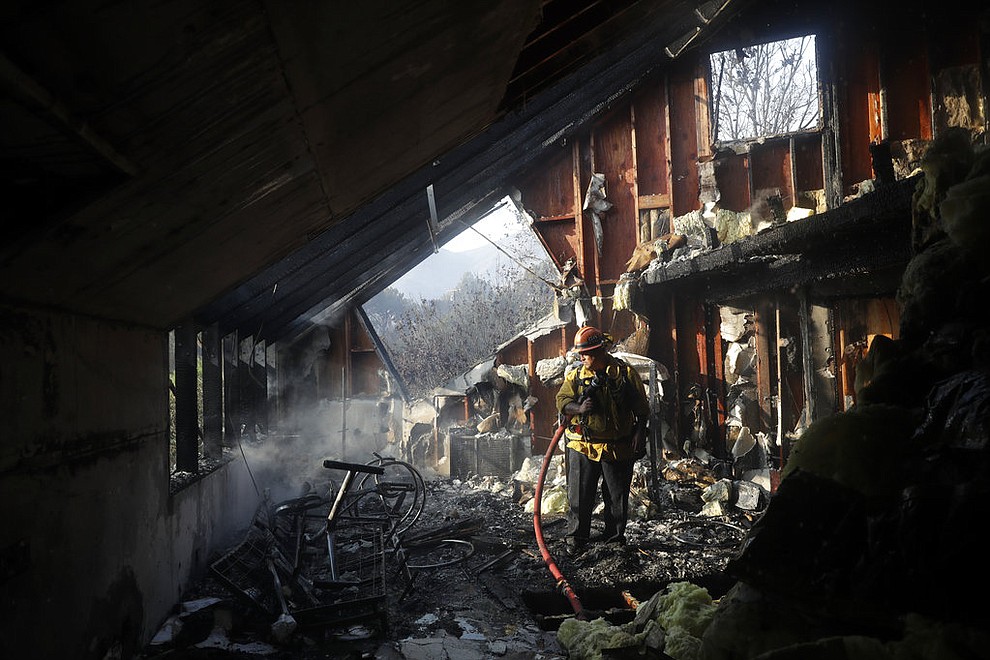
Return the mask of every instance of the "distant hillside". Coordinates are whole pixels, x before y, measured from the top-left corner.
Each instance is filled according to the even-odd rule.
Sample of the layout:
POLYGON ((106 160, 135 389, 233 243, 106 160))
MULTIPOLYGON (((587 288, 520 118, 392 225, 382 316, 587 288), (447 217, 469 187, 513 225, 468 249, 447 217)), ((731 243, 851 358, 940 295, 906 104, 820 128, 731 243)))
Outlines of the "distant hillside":
POLYGON ((414 300, 439 298, 455 287, 465 272, 472 271, 481 277, 494 273, 500 263, 508 262, 508 257, 489 244, 461 252, 454 252, 442 249, 391 285, 405 296, 414 300))

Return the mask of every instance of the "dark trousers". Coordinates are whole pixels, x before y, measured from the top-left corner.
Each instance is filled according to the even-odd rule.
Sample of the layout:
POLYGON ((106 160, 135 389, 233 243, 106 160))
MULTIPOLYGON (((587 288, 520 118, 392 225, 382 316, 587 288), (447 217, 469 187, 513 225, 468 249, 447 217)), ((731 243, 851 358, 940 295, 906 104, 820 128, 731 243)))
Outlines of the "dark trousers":
POLYGON ((567 528, 566 536, 581 542, 588 541, 590 534, 592 513, 597 503, 597 495, 599 480, 604 504, 604 519, 605 527, 603 535, 605 540, 623 539, 628 516, 628 500, 633 471, 634 460, 607 462, 592 461, 578 451, 567 448, 568 501, 567 528))

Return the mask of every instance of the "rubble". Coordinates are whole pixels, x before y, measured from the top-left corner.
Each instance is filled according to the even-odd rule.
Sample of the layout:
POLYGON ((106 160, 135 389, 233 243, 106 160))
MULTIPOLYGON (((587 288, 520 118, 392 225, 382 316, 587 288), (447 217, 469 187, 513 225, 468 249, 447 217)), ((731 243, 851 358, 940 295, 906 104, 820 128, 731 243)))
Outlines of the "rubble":
MULTIPOLYGON (((279 617, 262 613, 210 575, 189 593, 188 602, 210 603, 187 617, 200 617, 198 625, 187 626, 182 636, 164 634, 145 651, 145 658, 166 657, 185 648, 239 653, 241 658, 323 658, 327 657, 444 658, 540 657, 550 660, 566 657, 555 632, 568 615, 566 609, 539 606, 562 598, 536 546, 531 511, 527 511, 541 459, 529 456, 520 470, 509 477, 484 476, 428 481, 426 505, 421 521, 407 533, 410 543, 427 537, 471 539, 475 553, 459 564, 422 572, 406 595, 400 575, 387 575, 387 623, 384 630, 368 622, 331 627, 302 625, 280 642, 271 626, 279 617)), ((648 468, 640 461, 634 478, 627 546, 615 548, 592 542, 582 554, 571 558, 563 552, 563 509, 544 507, 544 532, 551 550, 574 587, 587 594, 626 590, 634 601, 645 602, 671 582, 686 580, 710 581, 720 594, 731 585, 719 576, 742 541, 749 519, 738 509, 717 520, 700 518, 700 490, 698 484, 663 482, 660 502, 649 499, 648 468), (714 540, 712 523, 737 523, 722 528, 714 540)), ((547 483, 564 481, 559 456, 550 466, 547 483)), ((626 604, 618 609, 632 619, 634 611, 626 604)), ((657 630, 646 635, 656 644, 657 630)))

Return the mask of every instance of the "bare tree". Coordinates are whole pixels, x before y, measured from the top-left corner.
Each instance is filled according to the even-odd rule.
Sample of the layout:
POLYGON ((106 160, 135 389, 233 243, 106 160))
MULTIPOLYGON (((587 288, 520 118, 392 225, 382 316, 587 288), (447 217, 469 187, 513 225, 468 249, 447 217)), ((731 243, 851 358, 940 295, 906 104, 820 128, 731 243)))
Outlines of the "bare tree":
POLYGON ((464 275, 455 289, 441 299, 433 300, 406 301, 406 308, 378 331, 403 381, 414 396, 426 396, 433 389, 491 356, 496 348, 545 315, 552 309, 553 292, 541 279, 522 269, 506 266, 489 280, 470 272, 464 275))
POLYGON ((716 133, 715 141, 732 141, 758 137, 780 135, 814 128, 819 122, 819 102, 814 35, 715 53, 710 56, 716 133))

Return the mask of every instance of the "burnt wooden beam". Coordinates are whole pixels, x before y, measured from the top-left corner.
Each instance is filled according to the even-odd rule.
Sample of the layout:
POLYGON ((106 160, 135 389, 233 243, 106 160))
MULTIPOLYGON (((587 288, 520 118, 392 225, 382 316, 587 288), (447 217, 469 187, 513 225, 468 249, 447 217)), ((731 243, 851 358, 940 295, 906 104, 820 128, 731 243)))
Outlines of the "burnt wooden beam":
POLYGON ((136 176, 139 172, 138 166, 126 157, 84 121, 69 112, 69 104, 56 97, 30 76, 11 62, 7 57, 0 53, 0 85, 14 98, 51 121, 62 131, 71 136, 101 158, 116 171, 127 176, 136 176))
MULTIPOLYGON (((912 195, 919 179, 916 175, 847 203, 836 209, 784 224, 686 260, 673 261, 645 271, 641 278, 648 288, 655 285, 694 287, 710 285, 725 291, 748 288, 746 282, 740 280, 740 274, 751 276, 754 271, 776 269, 777 285, 786 286, 788 276, 804 280, 808 277, 798 269, 787 269, 787 260, 802 260, 805 265, 813 261, 826 269, 833 263, 838 271, 844 263, 857 268, 882 267, 886 264, 904 265, 911 254, 905 251, 905 241, 909 239, 911 217, 910 208, 912 195), (736 274, 730 278, 724 277, 731 273, 736 274)), ((823 277, 828 275, 827 270, 816 275, 823 277)))
POLYGON ((819 68, 821 84, 822 114, 822 159, 826 208, 832 209, 838 208, 842 203, 844 193, 842 163, 842 136, 840 128, 842 114, 840 105, 842 96, 841 86, 836 69, 834 55, 825 43, 828 40, 819 38, 816 42, 819 62, 826 62, 825 66, 819 68))
POLYGON ((199 445, 197 375, 197 332, 195 324, 188 320, 174 329, 175 347, 175 407, 176 471, 198 473, 199 445))
POLYGON ((202 333, 203 420, 203 452, 205 457, 212 459, 221 459, 223 442, 223 360, 221 340, 218 328, 215 324, 204 329, 202 333))
POLYGON ((231 447, 240 437, 240 402, 238 382, 239 343, 237 333, 235 332, 224 336, 222 342, 224 379, 223 377, 224 406, 225 412, 223 420, 224 435, 226 444, 231 447))
POLYGON ((256 437, 256 396, 258 391, 254 384, 254 375, 252 371, 252 365, 254 361, 254 340, 250 336, 239 341, 238 346, 237 372, 238 406, 237 414, 238 420, 238 432, 241 437, 253 441, 256 437))

